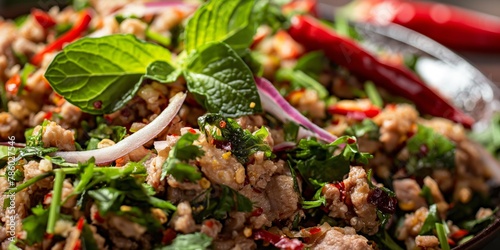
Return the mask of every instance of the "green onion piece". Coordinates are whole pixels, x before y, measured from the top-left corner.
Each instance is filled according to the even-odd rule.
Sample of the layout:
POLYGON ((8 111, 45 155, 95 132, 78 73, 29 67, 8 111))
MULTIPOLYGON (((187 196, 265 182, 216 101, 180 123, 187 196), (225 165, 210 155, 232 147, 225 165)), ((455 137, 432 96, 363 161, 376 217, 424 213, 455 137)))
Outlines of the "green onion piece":
POLYGON ((169 37, 167 37, 159 33, 155 32, 150 29, 147 29, 146 32, 145 36, 149 39, 156 42, 161 45, 166 46, 166 47, 171 45, 171 38, 169 37))
POLYGON ((365 91, 370 100, 374 106, 376 106, 380 108, 383 108, 383 101, 375 86, 372 81, 367 81, 364 86, 365 87, 365 91))
POLYGON ((464 244, 464 243, 468 241, 474 237, 474 235, 469 235, 461 239, 458 243, 458 245, 464 244))
POLYGON ((0 90, 1 108, 6 112, 8 112, 8 99, 6 93, 5 86, 4 82, 0 80, 0 90))
POLYGON ((63 184, 65 176, 65 173, 62 171, 54 171, 55 173, 54 187, 52 197, 52 201, 49 210, 49 215, 46 233, 53 234, 55 229, 55 225, 58 219, 60 211, 61 200, 63 184))
POLYGON ((26 86, 27 80, 28 78, 31 73, 36 70, 36 67, 33 65, 29 63, 26 63, 20 75, 21 81, 18 92, 17 93, 17 97, 18 95, 19 97, 24 89, 25 84, 26 86))
POLYGON ((442 223, 435 223, 435 225, 436 229, 440 244, 441 249, 444 250, 450 250, 450 246, 449 246, 445 228, 442 223))

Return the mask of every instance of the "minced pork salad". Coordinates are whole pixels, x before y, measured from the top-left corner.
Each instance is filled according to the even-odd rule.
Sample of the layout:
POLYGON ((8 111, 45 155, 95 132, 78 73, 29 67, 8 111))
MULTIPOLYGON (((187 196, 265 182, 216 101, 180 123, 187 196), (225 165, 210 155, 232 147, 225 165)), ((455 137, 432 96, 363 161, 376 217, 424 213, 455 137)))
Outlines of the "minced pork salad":
POLYGON ((360 45, 362 40, 345 22, 332 23, 315 19, 315 1, 216 0, 204 1, 165 1, 153 2, 126 0, 107 1, 74 1, 72 6, 44 11, 37 9, 14 20, 0 20, 0 78, 1 84, 0 145, 0 235, 1 249, 293 249, 449 249, 470 239, 494 220, 496 212, 488 184, 491 175, 477 146, 468 138, 468 129, 474 121, 420 82, 406 64, 405 56, 381 51, 369 53, 360 45), (403 77, 406 85, 397 84, 403 77))

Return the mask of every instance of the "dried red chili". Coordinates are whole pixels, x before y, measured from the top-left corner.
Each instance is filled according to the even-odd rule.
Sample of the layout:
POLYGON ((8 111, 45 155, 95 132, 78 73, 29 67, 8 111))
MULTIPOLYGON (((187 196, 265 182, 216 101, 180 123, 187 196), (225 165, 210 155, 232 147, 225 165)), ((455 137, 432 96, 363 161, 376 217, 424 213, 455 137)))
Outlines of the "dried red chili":
POLYGON ((323 25, 317 20, 311 17, 303 16, 295 16, 291 22, 291 26, 288 31, 291 36, 309 50, 322 50, 330 60, 346 68, 364 80, 371 80, 376 84, 394 93, 402 96, 414 102, 419 110, 430 115, 446 118, 462 124, 469 129, 475 121, 473 119, 452 105, 446 100, 427 86, 419 77, 407 69, 399 65, 390 65, 378 59, 351 39, 337 35, 334 30, 323 25))

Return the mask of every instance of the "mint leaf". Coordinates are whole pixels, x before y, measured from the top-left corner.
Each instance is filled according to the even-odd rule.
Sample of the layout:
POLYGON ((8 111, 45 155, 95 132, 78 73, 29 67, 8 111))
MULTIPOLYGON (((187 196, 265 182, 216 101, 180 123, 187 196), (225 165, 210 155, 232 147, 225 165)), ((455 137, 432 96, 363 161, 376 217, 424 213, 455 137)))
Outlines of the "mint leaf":
POLYGON ((170 61, 171 55, 169 51, 157 45, 143 42, 131 35, 114 35, 98 38, 84 38, 68 45, 54 59, 46 71, 45 76, 54 90, 64 98, 84 111, 93 114, 102 114, 114 112, 131 100, 139 88, 148 65, 156 61, 170 61))
POLYGON ((178 249, 187 250, 203 250, 207 249, 211 246, 212 242, 212 238, 202 233, 197 232, 192 234, 178 235, 174 240, 171 245, 157 248, 155 249, 160 250, 180 250, 178 249))
POLYGON ((235 50, 240 51, 246 48, 252 43, 255 30, 255 26, 252 20, 252 11, 255 1, 251 0, 234 0, 232 1, 210 1, 199 8, 187 23, 185 34, 185 48, 188 53, 210 42, 225 42, 235 50))
POLYGON ((236 117, 253 114, 261 111, 261 103, 251 70, 247 66, 231 47, 223 43, 214 42, 201 47, 201 48, 187 58, 184 74, 189 91, 195 96, 196 100, 206 108, 209 113, 218 113, 230 117, 236 117))
POLYGON ((152 63, 147 67, 147 71, 145 77, 163 83, 167 83, 176 81, 182 71, 175 68, 166 62, 162 61, 156 61, 152 63))
POLYGON ((176 180, 181 181, 188 180, 193 182, 197 180, 201 179, 202 176, 197 167, 184 163, 190 160, 193 160, 204 155, 204 151, 202 150, 200 146, 193 145, 193 142, 199 138, 199 134, 186 133, 180 138, 174 147, 170 150, 169 155, 162 167, 162 172, 161 177, 162 181, 166 176, 168 174, 172 175, 176 180))
POLYGON ((211 133, 211 135, 215 141, 216 145, 226 145, 225 148, 230 151, 237 158, 240 163, 245 164, 249 162, 249 157, 257 151, 263 151, 266 157, 272 157, 272 150, 270 146, 262 141, 268 136, 268 132, 264 127, 252 133, 248 130, 242 129, 236 121, 230 118, 225 118, 218 114, 207 114, 197 119, 198 123, 202 131, 211 133), (206 131, 206 125, 214 126, 217 129, 206 131))

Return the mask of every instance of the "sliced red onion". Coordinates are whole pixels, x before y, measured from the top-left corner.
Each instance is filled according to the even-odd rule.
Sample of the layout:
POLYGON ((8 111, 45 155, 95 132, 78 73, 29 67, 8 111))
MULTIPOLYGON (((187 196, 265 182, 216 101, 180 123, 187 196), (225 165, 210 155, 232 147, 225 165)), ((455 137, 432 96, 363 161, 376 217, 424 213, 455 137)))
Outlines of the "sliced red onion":
MULTIPOLYGON (((278 119, 283 122, 294 122, 308 129, 313 132, 316 137, 326 142, 330 143, 334 141, 337 137, 331 134, 325 130, 313 123, 287 102, 280 94, 277 89, 273 86, 271 82, 264 78, 256 77, 255 79, 256 83, 264 110, 265 110, 273 115, 278 119)), ((302 135, 307 135, 307 132, 304 130, 298 132, 302 132, 302 135)))
POLYGON ((94 157, 97 164, 111 162, 127 154, 146 143, 154 138, 168 126, 180 109, 186 97, 186 93, 179 93, 170 99, 170 103, 166 109, 162 111, 162 113, 150 123, 138 131, 112 146, 100 149, 84 151, 74 151, 58 152, 54 153, 54 156, 59 156, 71 163, 83 162, 87 161, 92 157, 94 157))
POLYGON ((273 148, 273 152, 278 152, 285 151, 291 149, 293 149, 297 144, 294 142, 290 142, 287 141, 280 143, 274 146, 273 148))

